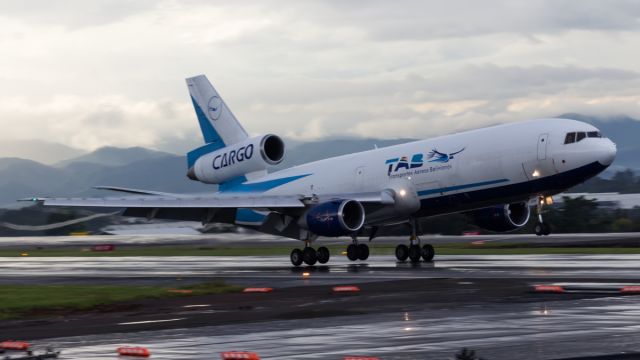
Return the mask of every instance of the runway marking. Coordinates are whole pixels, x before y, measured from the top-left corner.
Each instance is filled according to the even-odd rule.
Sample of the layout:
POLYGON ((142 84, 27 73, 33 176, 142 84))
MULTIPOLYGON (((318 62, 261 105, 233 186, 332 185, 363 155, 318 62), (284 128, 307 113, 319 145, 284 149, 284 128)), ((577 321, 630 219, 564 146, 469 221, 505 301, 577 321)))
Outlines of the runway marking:
POLYGON ((152 323, 169 322, 183 320, 186 318, 177 318, 175 319, 153 320, 145 321, 133 322, 119 323, 116 325, 130 325, 145 324, 152 323))
POLYGON ((195 305, 186 305, 182 307, 187 308, 194 308, 205 307, 209 307, 212 305, 204 304, 197 304, 195 305))

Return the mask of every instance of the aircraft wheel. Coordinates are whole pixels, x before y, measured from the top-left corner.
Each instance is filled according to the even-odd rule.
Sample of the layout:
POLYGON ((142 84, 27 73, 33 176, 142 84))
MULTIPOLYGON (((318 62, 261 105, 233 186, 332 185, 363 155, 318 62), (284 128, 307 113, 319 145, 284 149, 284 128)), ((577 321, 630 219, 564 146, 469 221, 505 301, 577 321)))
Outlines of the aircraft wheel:
POLYGON ((317 259, 319 263, 324 264, 328 262, 330 258, 330 253, 328 248, 323 246, 324 247, 319 247, 317 251, 317 259))
POLYGON ((542 236, 544 228, 543 223, 537 222, 536 222, 534 226, 534 233, 538 236, 542 236))
POLYGON ((292 264, 295 266, 299 266, 302 264, 303 260, 303 254, 301 250, 299 249, 293 249, 290 255, 290 259, 292 264))
POLYGON ((543 223, 542 235, 546 236, 550 235, 551 231, 551 225, 550 227, 549 223, 543 223))
POLYGON ((406 245, 402 244, 401 244, 396 247, 395 253, 397 260, 402 262, 406 261, 409 256, 409 249, 406 245))
POLYGON ((358 246, 357 244, 358 255, 358 259, 361 260, 367 260, 368 258, 370 253, 369 248, 367 244, 359 244, 358 246))
POLYGON ((422 250, 419 245, 411 245, 409 248, 409 258, 413 264, 419 262, 422 255, 422 250))
POLYGON ((429 244, 427 244, 422 247, 422 254, 421 254, 424 261, 428 262, 432 261, 435 255, 435 250, 433 246, 429 244))
POLYGON ((347 248, 347 255, 348 259, 352 261, 356 261, 358 259, 359 255, 358 246, 354 244, 350 244, 347 248))
POLYGON ((317 254, 315 250, 311 247, 306 247, 303 252, 303 259, 305 263, 306 264, 311 266, 312 265, 316 264, 317 260, 317 254))

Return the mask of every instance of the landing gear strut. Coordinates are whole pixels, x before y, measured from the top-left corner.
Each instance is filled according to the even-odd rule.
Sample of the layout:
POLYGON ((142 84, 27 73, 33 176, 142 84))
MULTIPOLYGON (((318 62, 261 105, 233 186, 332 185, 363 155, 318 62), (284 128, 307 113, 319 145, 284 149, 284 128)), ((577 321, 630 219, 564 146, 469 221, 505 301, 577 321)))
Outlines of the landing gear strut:
POLYGON ((538 236, 548 236, 551 232, 551 228, 549 223, 543 221, 542 212, 543 214, 543 208, 545 204, 551 204, 552 202, 550 197, 546 198, 543 196, 539 196, 537 201, 536 212, 537 218, 536 222, 534 226, 534 233, 538 236))
POLYGON ((421 258, 426 262, 432 261, 435 255, 435 250, 433 246, 429 244, 426 244, 420 248, 420 240, 417 235, 417 228, 418 224, 416 219, 411 219, 412 233, 410 239, 410 244, 409 246, 401 244, 396 247, 395 254, 398 261, 403 262, 409 259, 413 263, 419 263, 421 258))
POLYGON ((310 246, 306 246, 303 250, 297 249, 293 249, 290 255, 291 264, 295 266, 300 266, 303 262, 310 266, 314 265, 317 263, 324 264, 328 262, 330 258, 330 253, 328 248, 324 247, 319 247, 317 251, 310 246))
POLYGON ((347 258, 351 261, 361 260, 363 261, 368 259, 370 252, 369 248, 367 244, 358 243, 355 238, 352 244, 348 245, 347 250, 347 258))

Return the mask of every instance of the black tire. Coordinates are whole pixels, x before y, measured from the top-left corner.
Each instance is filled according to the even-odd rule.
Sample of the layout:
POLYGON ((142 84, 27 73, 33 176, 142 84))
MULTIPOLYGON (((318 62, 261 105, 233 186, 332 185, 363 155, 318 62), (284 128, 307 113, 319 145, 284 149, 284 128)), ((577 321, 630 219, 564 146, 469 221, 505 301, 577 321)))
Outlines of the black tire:
POLYGON ((433 246, 429 244, 427 244, 422 247, 422 257, 424 260, 424 261, 428 262, 432 261, 435 255, 435 250, 433 246))
POLYGON ((409 256, 409 249, 406 245, 402 244, 401 244, 396 247, 395 253, 397 260, 402 262, 406 261, 409 256))
POLYGON ((534 226, 534 231, 535 235, 540 236, 544 235, 543 234, 543 224, 539 222, 536 222, 534 226))
POLYGON ((303 257, 304 263, 311 266, 316 264, 317 260, 317 255, 316 251, 312 248, 310 247, 306 247, 303 252, 303 257))
POLYGON ((367 244, 359 244, 357 245, 358 249, 358 259, 363 261, 368 259, 370 253, 369 248, 367 244))
POLYGON ((359 256, 359 253, 357 245, 354 244, 350 244, 347 248, 347 256, 350 261, 354 261, 358 260, 359 256))
POLYGON ((299 266, 302 264, 303 260, 303 254, 301 250, 299 249, 293 249, 290 255, 290 259, 292 264, 295 266, 299 266))
POLYGON ((546 236, 550 235, 551 231, 551 227, 549 223, 543 223, 542 226, 542 235, 546 236))
POLYGON ((330 258, 330 254, 329 249, 323 246, 324 247, 319 247, 316 253, 318 262, 322 264, 324 264, 328 262, 330 258))
POLYGON ((409 247, 409 258, 412 263, 419 263, 422 255, 422 250, 419 245, 413 245, 409 247))

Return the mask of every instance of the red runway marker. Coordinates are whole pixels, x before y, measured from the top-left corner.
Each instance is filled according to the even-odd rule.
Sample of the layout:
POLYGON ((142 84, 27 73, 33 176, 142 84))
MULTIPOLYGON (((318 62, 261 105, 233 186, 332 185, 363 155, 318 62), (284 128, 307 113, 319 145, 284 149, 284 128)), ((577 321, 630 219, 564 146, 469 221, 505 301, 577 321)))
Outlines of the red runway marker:
POLYGON ((232 351, 230 352, 222 352, 220 357, 224 360, 260 360, 260 356, 256 353, 250 352, 242 352, 232 351))
POLYGON ((335 293, 346 293, 359 292, 360 290, 361 289, 357 286, 336 286, 332 288, 332 291, 335 293))
POLYGON ((21 341, 4 341, 0 343, 0 347, 1 349, 10 350, 20 350, 27 351, 30 346, 31 345, 27 342, 21 341))
POLYGON ((268 293, 273 291, 273 288, 245 288, 243 291, 243 293, 268 293))
POLYGON ((141 347, 120 347, 116 350, 118 354, 124 356, 149 357, 151 354, 147 348, 141 347))
POLYGON ((193 292, 193 290, 181 289, 168 289, 170 290, 166 290, 171 293, 188 294, 192 294, 193 292))
POLYGON ((563 287, 562 286, 554 285, 535 285, 534 287, 534 291, 536 292, 549 293, 564 293, 565 291, 563 287))
POLYGON ((630 286, 625 286, 620 289, 620 292, 623 294, 640 294, 640 286, 634 285, 628 285, 630 286))

